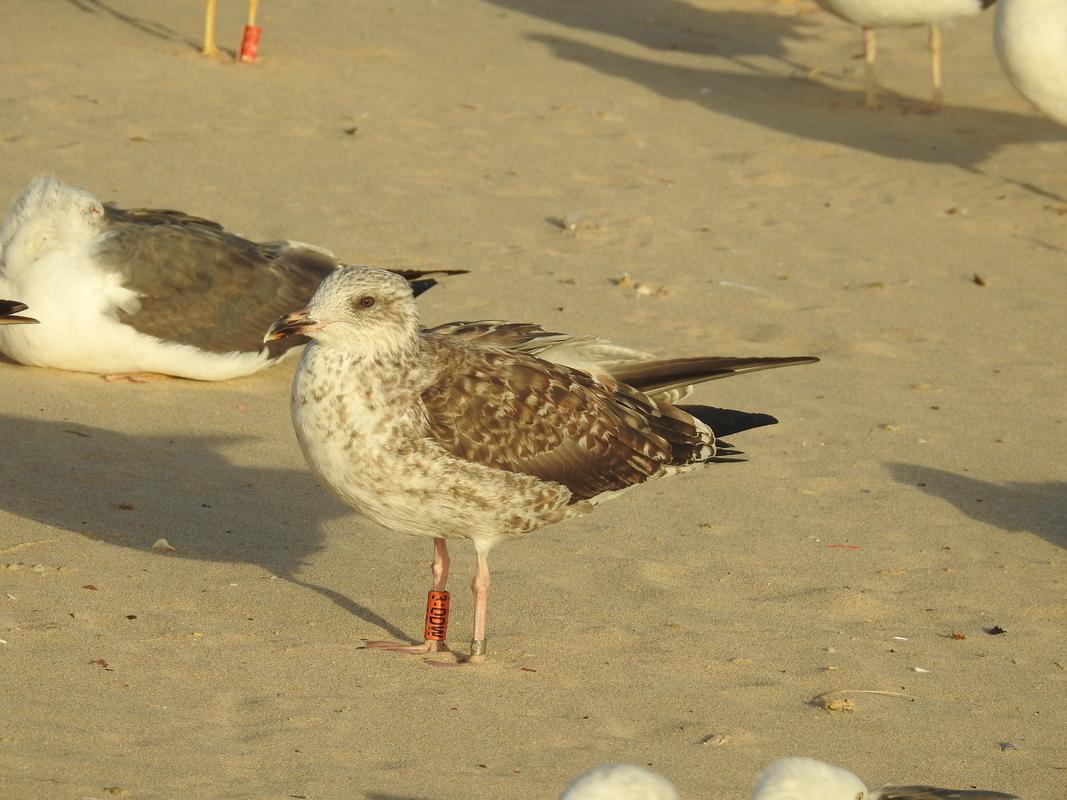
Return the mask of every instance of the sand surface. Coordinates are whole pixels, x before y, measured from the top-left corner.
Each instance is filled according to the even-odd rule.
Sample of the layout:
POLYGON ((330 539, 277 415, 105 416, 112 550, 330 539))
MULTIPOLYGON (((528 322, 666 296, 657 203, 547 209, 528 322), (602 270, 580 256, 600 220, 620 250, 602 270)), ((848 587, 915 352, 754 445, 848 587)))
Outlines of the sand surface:
MULTIPOLYGON (((379 529, 336 502, 308 473, 287 421, 292 361, 253 378, 215 385, 179 381, 136 386, 2 362, 0 492, 0 793, 5 798, 358 798, 436 800, 553 798, 575 773, 606 760, 645 764, 673 779, 685 798, 745 798, 753 776, 773 757, 805 754, 845 765, 872 783, 891 779, 994 788, 1050 800, 1067 792, 1067 336, 1067 132, 1033 112, 1002 77, 992 52, 990 15, 945 27, 946 111, 918 114, 929 94, 924 31, 892 30, 880 36, 882 110, 864 111, 857 31, 804 2, 693 0, 263 1, 261 61, 252 67, 199 58, 202 3, 191 0, 4 0, 0 28, 0 192, 6 204, 36 174, 50 171, 121 205, 179 207, 260 239, 293 238, 328 246, 350 262, 472 270, 424 296, 425 321, 505 317, 608 338, 663 354, 818 355, 823 363, 704 385, 698 400, 776 414, 782 424, 735 438, 751 459, 644 486, 584 517, 494 550, 488 666, 451 670, 360 648, 365 639, 419 636, 431 545, 379 529), (849 693, 856 710, 829 712, 807 702, 834 689, 900 691, 911 698, 849 693), (654 290, 645 296, 611 281, 626 273, 654 290), (150 549, 163 536, 177 553, 150 549)), ((469 637, 471 551, 454 549, 452 640, 461 650, 469 637)), ((219 43, 237 45, 246 4, 222 0, 219 43)))

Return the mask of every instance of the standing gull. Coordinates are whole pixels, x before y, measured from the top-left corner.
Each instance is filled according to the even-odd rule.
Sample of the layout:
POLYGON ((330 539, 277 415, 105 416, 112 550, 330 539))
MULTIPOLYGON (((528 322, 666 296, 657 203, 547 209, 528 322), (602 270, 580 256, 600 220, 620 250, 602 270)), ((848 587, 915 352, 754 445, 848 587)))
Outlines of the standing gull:
POLYGON ((308 306, 273 323, 264 341, 299 335, 311 337, 294 379, 291 398, 293 425, 306 459, 317 476, 345 502, 388 529, 434 538, 434 555, 425 640, 420 646, 376 641, 368 646, 410 653, 434 652, 442 648, 447 624, 448 539, 471 539, 477 554, 471 663, 485 659, 487 593, 489 588, 488 553, 496 543, 592 509, 599 502, 643 481, 737 455, 712 432, 721 424, 734 432, 775 422, 771 416, 695 406, 675 406, 667 399, 694 383, 738 373, 817 361, 813 358, 695 358, 652 360, 596 340, 573 340, 526 325, 464 322, 423 331, 412 293, 405 281, 385 271, 345 268, 326 277, 308 306), (589 363, 589 371, 559 363, 565 356, 589 363), (599 368, 597 351, 607 356, 599 368))
POLYGON ((1067 125, 1067 3, 1062 0, 1000 0, 996 10, 994 29, 994 40, 999 60, 1008 78, 1018 91, 1036 107, 1058 123, 1067 125))
POLYGON ((865 68, 865 103, 868 108, 878 107, 875 100, 874 68, 876 57, 875 28, 928 25, 930 33, 929 42, 933 91, 932 108, 939 111, 943 106, 943 97, 941 73, 941 36, 938 23, 959 17, 975 15, 992 5, 995 0, 814 0, 824 9, 847 21, 862 27, 865 68))
MULTIPOLYGON (((262 347, 262 330, 279 314, 307 302, 323 278, 340 265, 327 250, 296 242, 255 243, 225 230, 218 223, 172 210, 122 209, 103 204, 87 192, 68 186, 50 175, 36 178, 14 202, 0 229, 0 295, 15 296, 28 303, 44 325, 32 335, 15 326, 0 328, 0 352, 24 364, 106 374, 156 373, 201 380, 221 380, 249 375, 279 360, 289 345, 262 347)), ((431 275, 455 274, 455 269, 434 272, 400 271, 418 294, 435 284, 431 275)))

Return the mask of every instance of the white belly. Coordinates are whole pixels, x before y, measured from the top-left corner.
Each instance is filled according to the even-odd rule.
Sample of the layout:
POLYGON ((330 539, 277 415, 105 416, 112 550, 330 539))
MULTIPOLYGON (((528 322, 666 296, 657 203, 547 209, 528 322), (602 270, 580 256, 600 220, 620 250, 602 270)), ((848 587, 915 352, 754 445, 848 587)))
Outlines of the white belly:
POLYGON ((890 27, 928 24, 958 17, 976 15, 983 9, 979 0, 815 0, 818 4, 828 11, 852 23, 867 27, 890 27))
POLYGON ((1018 91, 1040 110, 1059 123, 1067 125, 1067 0, 1000 0, 996 6, 994 41, 998 57, 1007 76, 1018 91))

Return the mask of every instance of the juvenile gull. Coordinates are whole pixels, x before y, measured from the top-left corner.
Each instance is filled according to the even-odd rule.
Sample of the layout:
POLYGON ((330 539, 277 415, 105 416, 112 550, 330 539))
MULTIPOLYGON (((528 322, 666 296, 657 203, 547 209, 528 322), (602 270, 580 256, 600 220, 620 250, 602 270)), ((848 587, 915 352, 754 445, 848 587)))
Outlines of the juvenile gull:
POLYGON ((962 16, 976 15, 993 4, 995 0, 814 0, 824 9, 849 22, 861 26, 863 35, 863 52, 865 64, 865 103, 868 108, 876 108, 874 70, 876 56, 875 28, 929 25, 933 93, 932 108, 939 111, 943 105, 943 96, 941 74, 941 36, 938 23, 962 16))
MULTIPOLYGON (((277 361, 293 342, 264 348, 261 339, 263 329, 281 313, 307 302, 322 279, 340 264, 327 250, 295 242, 255 243, 225 230, 218 223, 172 210, 122 209, 103 204, 87 192, 68 186, 50 175, 36 178, 14 202, 0 229, 0 295, 15 296, 29 304, 44 326, 30 333, 14 325, 0 329, 0 352, 24 364, 98 373, 157 373, 202 380, 222 380, 251 374, 277 361)), ((457 272, 449 270, 431 273, 401 271, 419 293, 433 285, 432 275, 457 272)))
POLYGON ((27 309, 27 305, 21 302, 6 300, 0 300, 0 325, 38 323, 37 319, 16 315, 20 312, 27 309))
POLYGON ((470 662, 484 661, 489 551, 496 543, 592 509, 599 502, 643 481, 737 455, 712 432, 718 423, 734 431, 776 422, 771 416, 696 406, 677 406, 668 401, 693 383, 746 371, 814 362, 815 358, 694 358, 658 360, 594 339, 571 339, 528 325, 462 322, 423 331, 411 289, 401 278, 379 269, 339 269, 325 279, 307 307, 278 320, 266 333, 265 342, 299 334, 311 338, 295 375, 291 396, 293 425, 306 459, 317 476, 346 503, 390 530, 433 537, 435 550, 425 640, 420 646, 378 641, 369 646, 411 653, 435 652, 443 646, 447 616, 448 539, 472 539, 478 567, 472 583, 475 613, 470 662), (587 371, 562 364, 565 358, 587 362, 587 371))

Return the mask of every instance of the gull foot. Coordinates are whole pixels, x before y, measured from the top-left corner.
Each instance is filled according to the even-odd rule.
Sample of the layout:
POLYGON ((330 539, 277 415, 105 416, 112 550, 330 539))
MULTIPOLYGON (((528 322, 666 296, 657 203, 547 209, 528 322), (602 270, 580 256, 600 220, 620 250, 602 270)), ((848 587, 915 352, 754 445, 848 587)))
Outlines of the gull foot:
POLYGON ((126 374, 122 373, 107 374, 103 375, 104 380, 108 382, 125 381, 132 383, 142 384, 157 381, 170 380, 171 376, 157 373, 143 372, 141 373, 130 373, 126 374))
POLYGON ((433 640, 426 640, 423 644, 411 645, 403 642, 391 641, 386 640, 384 641, 370 641, 365 645, 369 649, 379 649, 409 655, 424 655, 428 653, 442 652, 446 650, 445 643, 433 640))

